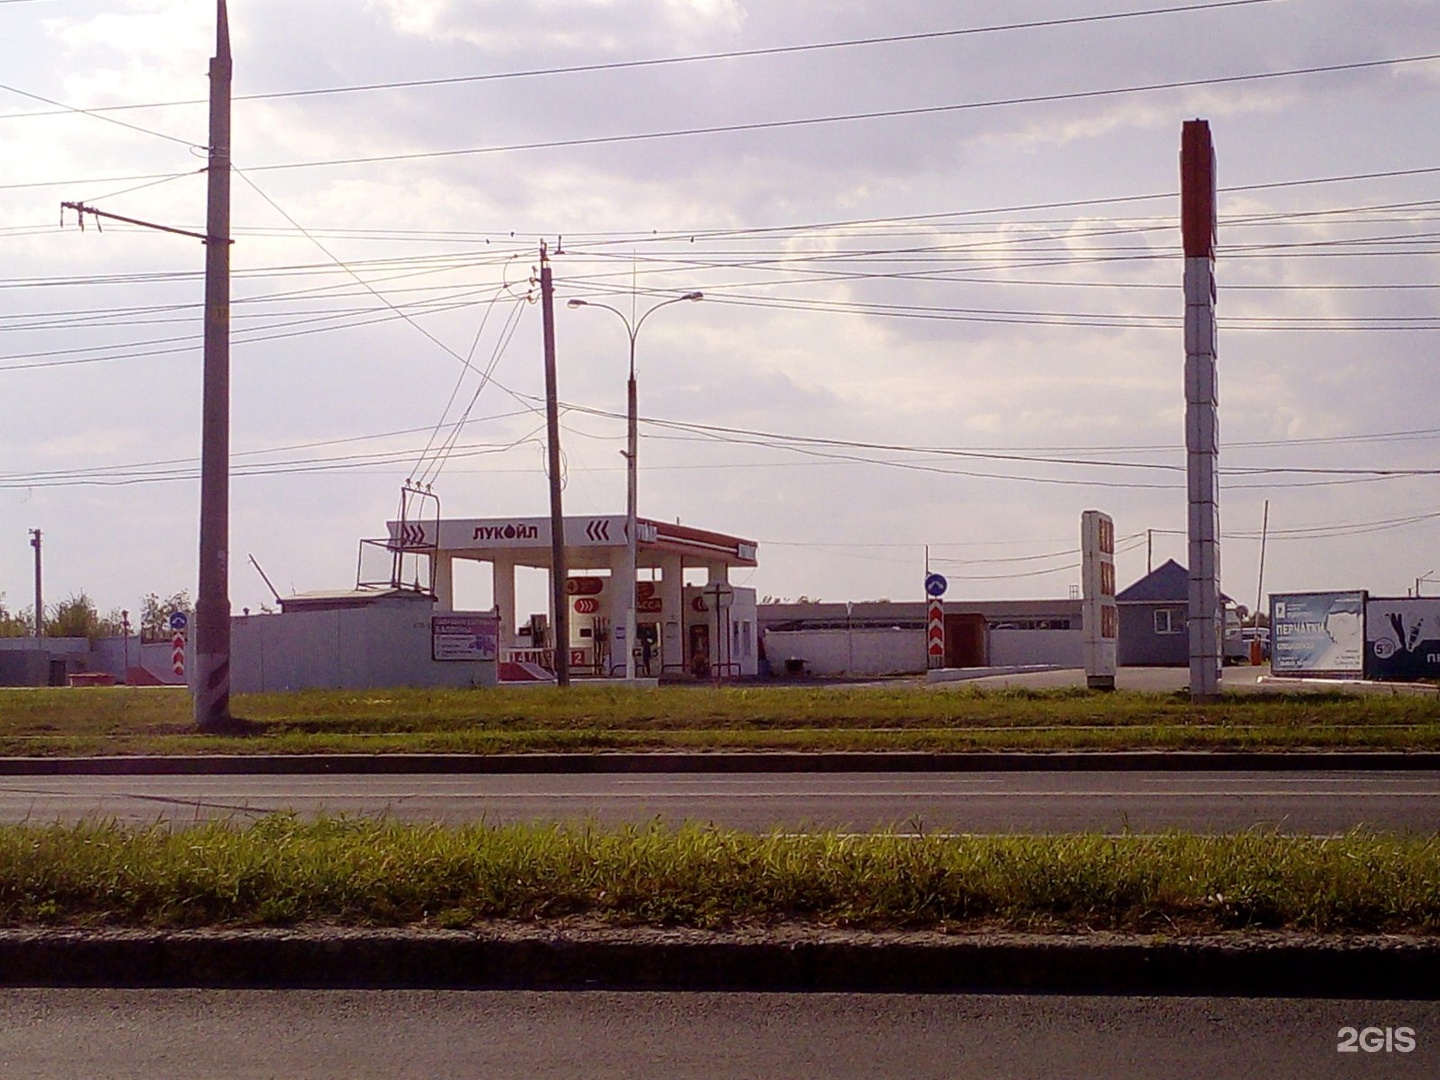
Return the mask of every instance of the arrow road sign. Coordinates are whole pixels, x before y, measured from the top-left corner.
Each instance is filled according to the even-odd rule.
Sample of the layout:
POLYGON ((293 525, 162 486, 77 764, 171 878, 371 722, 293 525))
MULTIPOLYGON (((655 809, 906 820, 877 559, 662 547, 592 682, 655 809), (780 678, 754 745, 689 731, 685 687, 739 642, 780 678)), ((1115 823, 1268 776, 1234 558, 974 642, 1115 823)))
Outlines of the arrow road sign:
POLYGON ((949 586, 945 577, 938 573, 929 573, 925 580, 925 593, 931 597, 942 597, 949 586))
POLYGON ((928 603, 927 632, 927 667, 943 667, 945 654, 944 611, 942 601, 933 597, 928 603))
POLYGON ((610 522, 606 519, 591 519, 587 525, 585 531, 587 536, 592 542, 601 543, 606 543, 610 542, 609 529, 610 522))

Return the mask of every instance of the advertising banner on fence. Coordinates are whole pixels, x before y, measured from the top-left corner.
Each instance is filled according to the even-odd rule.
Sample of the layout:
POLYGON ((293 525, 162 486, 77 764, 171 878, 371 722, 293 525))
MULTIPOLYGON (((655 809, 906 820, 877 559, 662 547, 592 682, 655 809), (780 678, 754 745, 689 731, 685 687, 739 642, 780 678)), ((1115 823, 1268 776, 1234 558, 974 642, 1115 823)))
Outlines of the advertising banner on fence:
POLYGON ((1272 671, 1277 674, 1288 673, 1322 674, 1359 676, 1363 674, 1365 654, 1365 591, 1272 594, 1270 598, 1271 612, 1272 671))
POLYGON ((484 614, 432 616, 432 659, 436 661, 495 661, 498 656, 499 625, 497 616, 484 614))
POLYGON ((1369 599, 1366 606, 1366 674, 1376 679, 1412 680, 1440 678, 1440 598, 1369 599))

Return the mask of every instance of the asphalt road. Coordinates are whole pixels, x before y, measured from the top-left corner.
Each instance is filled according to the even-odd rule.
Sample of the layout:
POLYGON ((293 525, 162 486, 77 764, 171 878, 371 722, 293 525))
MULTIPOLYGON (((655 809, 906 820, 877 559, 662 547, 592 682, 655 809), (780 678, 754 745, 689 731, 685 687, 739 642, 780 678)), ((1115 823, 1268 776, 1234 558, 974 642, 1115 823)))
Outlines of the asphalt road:
POLYGON ((0 821, 45 823, 98 817, 132 823, 187 822, 216 817, 240 820, 288 809, 304 814, 390 815, 398 819, 444 823, 590 819, 603 823, 698 820, 749 830, 828 828, 867 830, 878 828, 986 833, 1234 831, 1260 826, 1297 834, 1335 834, 1360 826, 1383 831, 1432 832, 1440 829, 1440 772, 1092 772, 562 775, 126 776, 0 777, 0 821))
POLYGON ((0 1074, 10 1080, 185 1077, 193 1080, 340 1077, 355 1080, 477 1076, 533 1080, 620 1077, 661 1080, 748 1078, 992 1078, 1229 1078, 1432 1077, 1440 1074, 1440 1002, 1046 996, 456 992, 0 990, 0 1074), (1402 1054, 1393 1036, 1399 1027, 1413 1030, 1414 1050, 1402 1054), (1345 1027, 1357 1028, 1355 1053, 1337 1050, 1345 1027), (1365 1040, 1375 1051, 1359 1050, 1359 1029, 1379 1028, 1365 1040), (1384 1029, 1391 1029, 1391 1050, 1384 1050, 1384 1029))

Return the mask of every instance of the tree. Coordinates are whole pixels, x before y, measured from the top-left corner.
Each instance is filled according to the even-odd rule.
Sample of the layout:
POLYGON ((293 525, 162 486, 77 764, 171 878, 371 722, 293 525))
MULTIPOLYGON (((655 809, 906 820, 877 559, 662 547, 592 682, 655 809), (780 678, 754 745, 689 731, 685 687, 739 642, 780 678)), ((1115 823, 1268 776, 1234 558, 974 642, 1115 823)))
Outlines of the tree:
POLYGON ((121 615, 117 609, 101 617, 94 602, 83 589, 55 607, 52 614, 44 622, 46 636, 55 637, 86 638, 93 642, 97 638, 119 636, 123 633, 121 615))
POLYGON ((153 642, 169 640, 171 633, 169 622, 169 615, 175 611, 183 611, 188 616, 193 614, 193 607, 186 589, 163 599, 154 592, 144 595, 140 623, 140 633, 142 642, 153 642))
POLYGON ((9 611, 4 602, 4 593, 0 593, 0 637, 27 637, 33 633, 33 621, 28 608, 14 614, 9 611))

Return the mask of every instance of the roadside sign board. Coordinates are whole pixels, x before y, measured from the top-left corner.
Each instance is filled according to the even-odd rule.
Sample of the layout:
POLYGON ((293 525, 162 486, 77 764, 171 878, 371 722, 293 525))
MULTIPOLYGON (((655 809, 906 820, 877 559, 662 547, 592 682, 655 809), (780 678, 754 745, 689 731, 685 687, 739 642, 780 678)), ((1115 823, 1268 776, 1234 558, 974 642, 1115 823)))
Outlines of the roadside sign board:
POLYGON ((1369 678, 1392 680, 1440 679, 1440 598, 1369 599, 1366 605, 1365 631, 1366 645, 1366 674, 1369 678))
POLYGON ((1365 654, 1365 613, 1367 594, 1363 591, 1272 594, 1270 598, 1271 611, 1272 671, 1277 674, 1292 673, 1359 675, 1363 673, 1365 654))
POLYGON ((925 591, 927 596, 936 598, 943 597, 948 587, 947 579, 939 573, 929 573, 925 579, 925 591))
POLYGON ((483 614, 452 614, 432 616, 432 659, 436 661, 496 661, 498 656, 499 621, 495 615, 483 614))

